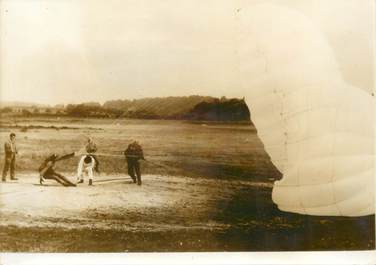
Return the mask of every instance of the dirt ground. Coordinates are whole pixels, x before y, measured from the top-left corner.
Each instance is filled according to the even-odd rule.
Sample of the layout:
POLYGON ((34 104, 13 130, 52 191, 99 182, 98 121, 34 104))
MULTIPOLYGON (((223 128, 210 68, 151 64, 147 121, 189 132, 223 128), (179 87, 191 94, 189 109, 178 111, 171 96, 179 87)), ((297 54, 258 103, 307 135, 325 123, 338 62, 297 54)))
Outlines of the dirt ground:
POLYGON ((143 185, 139 186, 133 183, 129 177, 121 176, 101 176, 96 179, 93 186, 88 186, 86 182, 75 187, 63 187, 52 180, 46 180, 46 184, 39 185, 37 176, 19 175, 19 181, 2 184, 1 189, 1 207, 2 225, 14 225, 22 227, 38 227, 42 228, 55 227, 70 229, 77 228, 104 229, 102 230, 113 229, 121 231, 151 231, 178 230, 190 227, 197 228, 209 226, 214 228, 226 226, 209 219, 214 213, 213 201, 222 200, 231 196, 238 188, 263 184, 253 184, 240 181, 236 182, 239 187, 234 187, 235 184, 228 181, 219 181, 181 177, 147 175, 143 176, 143 185))
POLYGON ((1 204, 0 247, 2 251, 53 252, 109 252, 144 251, 240 251, 283 250, 374 249, 374 239, 369 231, 373 231, 374 217, 351 218, 313 217, 281 213, 269 199, 272 183, 203 179, 157 175, 144 175, 142 187, 133 184, 126 176, 101 176, 96 178, 93 186, 89 186, 85 183, 75 187, 63 187, 49 180, 45 185, 39 185, 37 175, 28 174, 19 176, 19 181, 3 183, 1 187, 0 200, 1 204))

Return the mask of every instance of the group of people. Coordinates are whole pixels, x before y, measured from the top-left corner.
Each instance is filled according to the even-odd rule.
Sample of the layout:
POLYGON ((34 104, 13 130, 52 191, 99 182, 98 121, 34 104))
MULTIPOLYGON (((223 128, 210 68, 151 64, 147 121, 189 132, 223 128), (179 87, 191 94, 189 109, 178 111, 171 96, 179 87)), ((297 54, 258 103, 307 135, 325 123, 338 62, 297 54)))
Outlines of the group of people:
MULTIPOLYGON (((75 152, 63 155, 52 154, 43 161, 38 170, 40 177, 40 184, 42 184, 48 179, 54 180, 64 186, 76 186, 79 184, 84 182, 84 175, 87 175, 89 180, 89 185, 93 185, 94 172, 99 173, 99 161, 96 154, 97 150, 97 146, 90 136, 85 146, 85 150, 80 158, 77 169, 77 179, 76 184, 55 170, 56 162, 71 158, 77 155, 81 154, 81 152, 75 152)), ((140 160, 145 160, 144 157, 141 145, 136 141, 130 143, 124 153, 128 167, 128 173, 134 182, 141 186, 142 182, 141 179, 140 160)), ((5 182, 9 170, 10 174, 10 180, 18 180, 15 176, 15 164, 16 156, 18 153, 15 141, 16 137, 15 133, 11 133, 8 140, 4 143, 5 161, 2 174, 2 181, 5 182)))

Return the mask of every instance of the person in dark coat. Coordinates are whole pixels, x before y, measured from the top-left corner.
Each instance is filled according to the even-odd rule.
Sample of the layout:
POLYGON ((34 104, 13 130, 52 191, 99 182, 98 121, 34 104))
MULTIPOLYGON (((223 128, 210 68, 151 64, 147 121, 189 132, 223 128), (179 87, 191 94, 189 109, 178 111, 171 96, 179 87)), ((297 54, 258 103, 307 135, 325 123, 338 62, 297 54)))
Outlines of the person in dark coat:
POLYGON ((141 180, 141 173, 139 159, 145 160, 144 157, 142 148, 137 141, 132 142, 134 143, 129 144, 127 149, 123 152, 126 157, 128 166, 128 173, 131 178, 132 178, 133 182, 139 184, 137 185, 141 185, 142 181, 141 180))
POLYGON ((16 154, 18 153, 15 141, 16 135, 13 133, 10 134, 10 138, 9 140, 5 142, 4 146, 5 156, 5 161, 2 174, 2 181, 5 182, 8 171, 10 171, 10 179, 13 180, 18 180, 15 176, 15 168, 16 154))
POLYGON ((40 184, 43 184, 44 180, 47 179, 53 179, 59 183, 64 186, 76 186, 76 185, 64 176, 60 174, 55 171, 55 163, 59 161, 67 159, 72 157, 76 154, 74 153, 73 153, 61 156, 54 154, 45 159, 45 160, 41 165, 39 168, 40 178, 40 184))

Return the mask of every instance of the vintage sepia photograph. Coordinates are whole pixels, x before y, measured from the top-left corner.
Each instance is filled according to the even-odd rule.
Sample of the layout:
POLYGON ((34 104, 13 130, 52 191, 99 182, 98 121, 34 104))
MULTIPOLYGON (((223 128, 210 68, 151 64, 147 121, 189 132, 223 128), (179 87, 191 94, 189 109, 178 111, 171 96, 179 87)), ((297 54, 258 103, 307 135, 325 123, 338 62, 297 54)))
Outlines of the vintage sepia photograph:
POLYGON ((364 251, 375 249, 375 98, 374 93, 375 1, 371 0, 173 0, 0 0, 0 167, 2 178, 0 185, 0 253, 100 253, 174 252, 364 251))

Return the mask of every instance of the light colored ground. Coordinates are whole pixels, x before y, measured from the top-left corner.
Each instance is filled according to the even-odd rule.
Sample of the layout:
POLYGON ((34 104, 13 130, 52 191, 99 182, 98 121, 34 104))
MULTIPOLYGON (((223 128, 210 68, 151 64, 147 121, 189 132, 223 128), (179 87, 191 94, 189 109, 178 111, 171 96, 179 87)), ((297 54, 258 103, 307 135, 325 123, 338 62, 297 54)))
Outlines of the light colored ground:
POLYGON ((252 183, 244 181, 213 180, 184 177, 153 175, 143 175, 143 186, 137 186, 126 176, 101 176, 96 178, 93 186, 88 186, 87 182, 76 187, 64 187, 51 180, 47 180, 43 186, 38 183, 38 176, 31 174, 19 175, 18 182, 11 182, 1 183, 0 190, 0 203, 1 225, 14 225, 22 227, 41 227, 81 228, 85 227, 103 229, 136 230, 140 228, 154 231, 189 228, 209 227, 218 228, 225 226, 211 220, 211 216, 215 215, 218 210, 215 201, 229 199, 238 189, 250 186, 267 186, 272 184, 260 183, 252 183))

